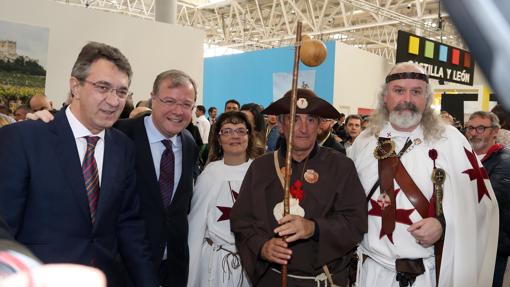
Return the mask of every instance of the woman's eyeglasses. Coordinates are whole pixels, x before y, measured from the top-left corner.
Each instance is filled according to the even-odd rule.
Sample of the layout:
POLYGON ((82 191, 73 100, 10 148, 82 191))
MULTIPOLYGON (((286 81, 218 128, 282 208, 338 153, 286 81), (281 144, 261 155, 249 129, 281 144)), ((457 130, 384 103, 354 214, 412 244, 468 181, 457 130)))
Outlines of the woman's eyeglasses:
POLYGON ((239 136, 244 136, 248 134, 249 130, 246 128, 230 129, 232 128, 223 128, 225 129, 221 129, 219 133, 221 135, 228 136, 232 136, 235 134, 239 136))

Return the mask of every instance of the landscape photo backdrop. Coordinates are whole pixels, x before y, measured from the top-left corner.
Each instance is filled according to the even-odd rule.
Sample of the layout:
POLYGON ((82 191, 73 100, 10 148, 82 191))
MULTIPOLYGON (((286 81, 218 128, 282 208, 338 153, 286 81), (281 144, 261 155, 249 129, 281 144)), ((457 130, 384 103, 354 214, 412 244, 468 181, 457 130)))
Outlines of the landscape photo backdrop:
POLYGON ((36 94, 44 94, 46 74, 49 29, 47 28, 5 21, 0 21, 0 103, 8 106, 13 110, 19 105, 25 103, 32 96, 36 94))

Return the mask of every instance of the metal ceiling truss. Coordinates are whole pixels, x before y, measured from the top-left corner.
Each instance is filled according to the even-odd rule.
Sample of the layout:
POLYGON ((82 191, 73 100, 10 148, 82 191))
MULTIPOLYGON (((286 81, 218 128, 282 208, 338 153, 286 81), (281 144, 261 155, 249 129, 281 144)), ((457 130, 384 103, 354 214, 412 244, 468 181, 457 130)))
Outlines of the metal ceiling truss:
POLYGON ((143 0, 56 0, 56 2, 73 6, 78 6, 95 9, 118 13, 139 17, 147 19, 154 19, 155 11, 155 0, 149 0, 151 1, 143 0))
MULTIPOLYGON (((206 4, 195 4, 184 1, 178 1, 177 22, 182 25, 195 27, 206 31, 206 44, 245 50, 264 49, 292 45, 297 22, 302 20, 304 33, 325 40, 338 40, 385 57, 394 62, 397 36, 397 30, 403 30, 462 48, 465 46, 450 22, 448 15, 443 12, 439 19, 440 0, 224 0, 218 3, 206 4)), ((56 2, 116 12, 148 19, 154 19, 155 0, 56 0, 56 2)))

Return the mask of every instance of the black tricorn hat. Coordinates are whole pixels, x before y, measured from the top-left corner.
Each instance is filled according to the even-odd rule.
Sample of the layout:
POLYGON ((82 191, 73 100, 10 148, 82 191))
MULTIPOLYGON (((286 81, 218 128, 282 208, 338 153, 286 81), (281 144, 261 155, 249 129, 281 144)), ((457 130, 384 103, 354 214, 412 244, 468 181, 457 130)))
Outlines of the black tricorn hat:
MULTIPOLYGON (((297 91, 297 99, 296 114, 309 114, 318 116, 329 119, 336 119, 340 117, 339 113, 331 104, 317 96, 314 92, 308 89, 299 88, 297 91)), ((264 114, 271 115, 289 114, 290 112, 291 90, 288 90, 282 98, 274 102, 261 112, 264 114)))

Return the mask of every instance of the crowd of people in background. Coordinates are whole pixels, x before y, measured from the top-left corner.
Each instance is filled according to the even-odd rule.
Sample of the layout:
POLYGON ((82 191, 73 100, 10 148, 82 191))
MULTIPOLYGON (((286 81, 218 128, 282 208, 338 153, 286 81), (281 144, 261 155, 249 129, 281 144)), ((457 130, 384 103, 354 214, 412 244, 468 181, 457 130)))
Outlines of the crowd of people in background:
MULTIPOLYGON (((240 104, 237 100, 231 99, 225 103, 224 112, 231 111, 242 111, 246 113, 250 121, 255 127, 259 155, 277 149, 282 142, 283 136, 278 130, 276 116, 260 114, 264 107, 255 103, 240 104)), ((350 147, 358 135, 368 127, 370 115, 353 114, 347 115, 340 113, 340 117, 333 119, 323 119, 323 129, 328 129, 329 133, 322 134, 322 136, 331 135, 334 140, 334 148, 340 151, 350 147)), ((9 103, 0 103, 0 126, 25 120, 26 116, 41 110, 47 110, 53 113, 58 112, 46 95, 36 95, 27 99, 25 103, 18 101, 10 104, 15 109, 9 108, 9 103)), ((213 106, 208 108, 206 113, 206 107, 198 104, 195 108, 195 118, 187 128, 194 136, 196 144, 201 148, 201 154, 205 153, 206 158, 208 153, 206 149, 212 129, 218 115, 218 109, 213 106)), ((128 99, 119 119, 133 118, 146 116, 152 112, 152 106, 151 99, 139 101, 134 107, 132 103, 132 99, 128 99)), ((510 121, 508 113, 499 105, 495 105, 491 111, 499 118, 501 127, 497 136, 497 142, 510 147, 510 121)), ((447 111, 440 111, 440 116, 446 123, 456 127, 461 133, 466 134, 465 123, 456 119, 447 111)), ((64 102, 62 107, 68 106, 64 102)), ((327 138, 318 137, 323 140, 327 138)))
MULTIPOLYGON (((388 75, 383 89, 378 96, 379 105, 372 115, 343 114, 309 90, 300 89, 296 119, 289 119, 290 92, 265 108, 257 103, 240 103, 235 99, 226 100, 223 110, 196 104, 197 88, 192 78, 180 70, 163 71, 155 79, 149 98, 134 105, 129 88, 132 72, 127 59, 116 48, 100 43, 88 43, 81 52, 71 74, 69 99, 58 111, 46 95, 35 95, 23 102, 0 104, 0 205, 0 239, 14 240, 28 248, 37 264, 59 262, 82 264, 101 269, 111 286, 276 286, 281 272, 280 264, 288 264, 290 286, 304 286, 300 282, 346 285, 353 284, 355 271, 360 286, 434 286, 439 283, 443 286, 480 286, 494 279, 494 286, 501 286, 510 250, 510 118, 499 104, 491 112, 477 111, 464 124, 445 111, 438 115, 430 108, 431 94, 427 76, 423 69, 411 64, 398 64, 388 75), (291 215, 281 217, 284 158, 291 120, 295 122, 291 172, 291 215), (443 277, 436 277, 438 263, 434 261, 434 245, 444 241, 443 277), (444 215, 428 205, 439 188, 445 188, 444 215), (440 186, 430 180, 430 173, 438 166, 451 174, 440 186), (472 189, 471 181, 477 179, 477 198, 459 192, 472 189), (402 168, 408 172, 381 173, 381 166, 402 168), (463 216, 475 224, 469 228, 460 227, 463 216), (419 204, 406 199, 415 195, 420 192, 419 204), (458 212, 461 204, 477 212, 458 212), (498 242, 494 250, 484 244, 498 242)), ((0 267, 0 278, 16 271, 4 272, 0 267)))

